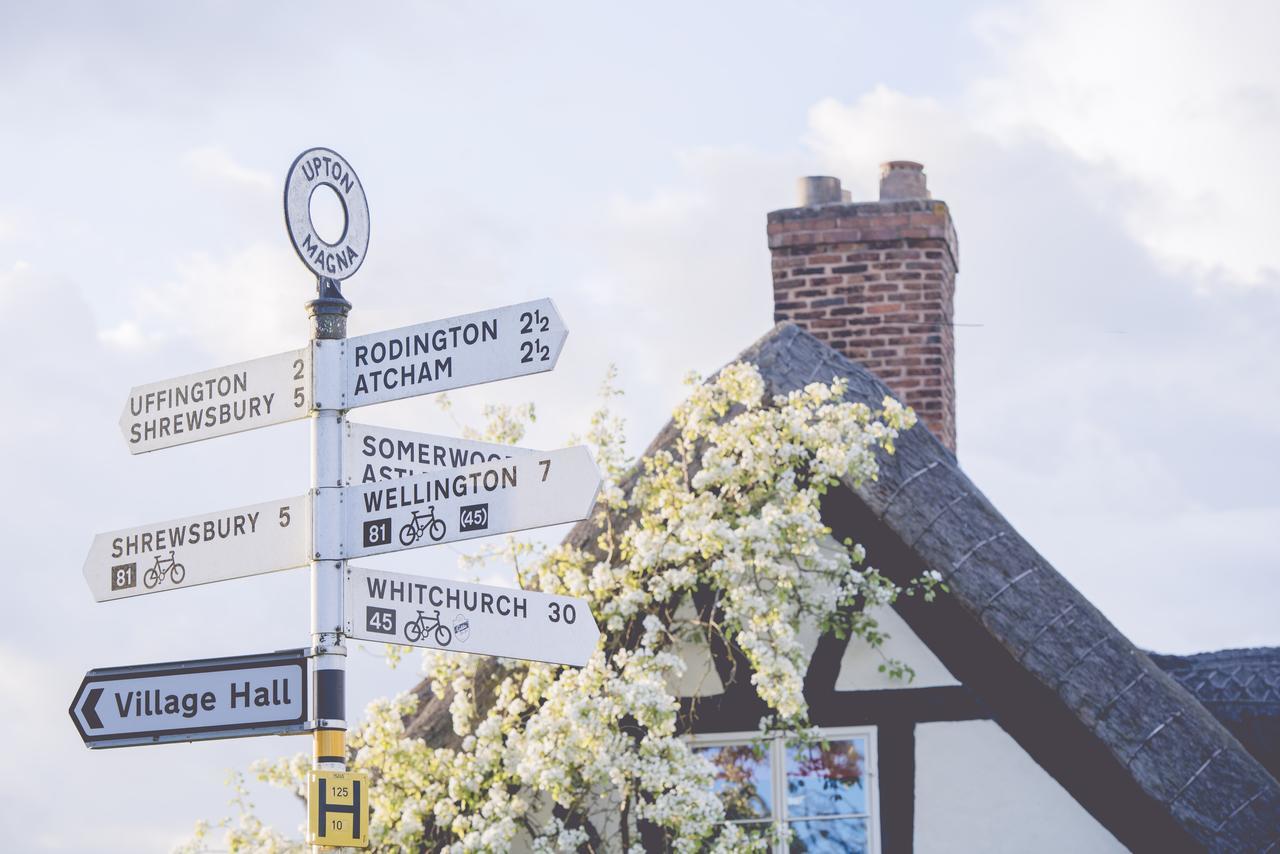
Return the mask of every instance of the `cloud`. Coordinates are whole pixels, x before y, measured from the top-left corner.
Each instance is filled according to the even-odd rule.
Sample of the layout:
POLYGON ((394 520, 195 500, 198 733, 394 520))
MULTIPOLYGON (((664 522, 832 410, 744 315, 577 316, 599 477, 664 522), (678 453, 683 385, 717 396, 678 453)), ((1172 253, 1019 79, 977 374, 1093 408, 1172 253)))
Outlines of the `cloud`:
POLYGON ((18 215, 14 211, 6 209, 0 209, 0 242, 11 242, 17 239, 21 235, 18 215))
POLYGON ((314 285, 291 249, 277 244, 256 244, 226 254, 192 253, 178 261, 172 277, 161 283, 136 287, 131 297, 132 311, 125 320, 99 333, 104 343, 122 350, 148 350, 176 346, 198 349, 216 360, 236 361, 304 346, 310 334, 303 305, 313 293, 314 285))
POLYGON ((275 194, 278 188, 277 179, 273 175, 246 167, 238 162, 223 148, 216 146, 205 146, 189 150, 183 157, 183 162, 196 176, 212 182, 269 194, 275 194))
POLYGON ((642 194, 613 192, 603 216, 590 226, 589 252, 581 286, 601 324, 625 316, 608 341, 627 383, 650 383, 665 390, 664 403, 675 402, 670 393, 680 391, 680 379, 688 370, 712 371, 772 326, 771 285, 765 231, 765 212, 791 204, 790 191, 800 168, 797 157, 771 155, 744 147, 702 147, 678 153, 679 177, 642 194))
MULTIPOLYGON (((883 85, 847 103, 828 98, 810 109, 810 144, 833 174, 852 177, 855 198, 874 198, 873 169, 883 159, 913 158, 925 161, 933 194, 950 205, 961 239, 956 320, 981 325, 956 329, 960 462, 1023 534, 1138 643, 1173 651, 1280 641, 1253 602, 1280 598, 1280 581, 1269 570, 1280 558, 1276 545, 1263 535, 1280 515, 1272 484, 1280 477, 1280 462, 1255 450, 1280 440, 1280 401, 1266 391, 1277 386, 1273 331, 1280 323, 1280 290, 1245 286, 1257 265, 1216 241, 1217 226, 1197 236, 1196 251, 1215 252, 1218 265, 1168 263, 1167 254, 1129 226, 1134 211, 1151 202, 1142 192, 1142 170, 1123 172, 1042 134, 1010 133, 969 108, 971 92, 950 100, 908 96, 883 85)), ((1276 216, 1233 207, 1233 218, 1259 217, 1272 229, 1276 216)), ((1233 198, 1240 188, 1219 175, 1214 191, 1233 198)), ((1194 219, 1179 219, 1173 211, 1179 229, 1195 231, 1194 219)))
POLYGON ((1005 141, 1032 137, 1059 147, 1094 167, 1108 186, 1098 206, 1119 209, 1131 235, 1165 262, 1193 264, 1203 272, 1219 268, 1250 284, 1279 282, 1280 244, 1274 238, 1274 199, 1280 190, 1280 164, 1273 155, 1280 146, 1280 65, 1274 58, 1273 34, 1280 29, 1280 6, 1264 0, 1231 4, 1230 9, 1186 0, 1148 0, 1123 4, 1089 0, 1070 4, 1038 2, 1028 7, 1001 7, 979 17, 977 25, 990 50, 997 70, 971 84, 965 108, 978 124, 1005 141))

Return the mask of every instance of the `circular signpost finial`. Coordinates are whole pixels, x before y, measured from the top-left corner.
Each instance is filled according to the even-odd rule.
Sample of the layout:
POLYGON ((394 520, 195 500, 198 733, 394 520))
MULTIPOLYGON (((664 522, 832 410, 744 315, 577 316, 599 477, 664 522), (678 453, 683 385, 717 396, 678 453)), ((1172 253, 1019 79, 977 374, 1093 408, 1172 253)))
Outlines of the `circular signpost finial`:
POLYGON ((342 281, 354 274, 364 260, 369 240, 369 212, 364 190, 355 172, 344 158, 328 148, 318 147, 306 150, 296 158, 289 170, 284 189, 284 213, 291 241, 299 257, 318 277, 342 281), (312 221, 310 207, 311 195, 322 185, 332 189, 342 204, 345 222, 341 235, 333 244, 320 239, 312 221))

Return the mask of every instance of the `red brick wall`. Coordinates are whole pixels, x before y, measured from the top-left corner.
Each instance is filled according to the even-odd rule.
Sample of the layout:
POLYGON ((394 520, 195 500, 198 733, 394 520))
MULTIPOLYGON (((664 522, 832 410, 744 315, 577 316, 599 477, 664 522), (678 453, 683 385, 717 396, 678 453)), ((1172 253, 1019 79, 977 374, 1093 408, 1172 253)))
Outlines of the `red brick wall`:
POLYGON ((834 204, 774 211, 768 215, 768 235, 772 258, 776 321, 791 321, 878 375, 904 404, 910 405, 928 428, 954 452, 956 445, 955 422, 953 300, 955 277, 958 267, 958 243, 947 205, 929 198, 868 203, 834 204))

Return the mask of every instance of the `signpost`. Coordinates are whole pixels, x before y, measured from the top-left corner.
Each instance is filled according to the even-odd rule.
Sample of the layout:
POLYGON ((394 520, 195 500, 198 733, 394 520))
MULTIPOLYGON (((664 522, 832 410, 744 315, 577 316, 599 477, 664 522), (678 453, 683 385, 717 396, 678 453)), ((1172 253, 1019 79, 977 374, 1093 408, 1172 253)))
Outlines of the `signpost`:
POLYGON ((82 570, 96 601, 107 601, 282 570, 306 565, 309 559, 308 500, 305 496, 187 517, 96 535, 82 570))
POLYGON ((346 769, 345 637, 582 666, 590 658, 600 635, 586 602, 562 596, 349 568, 345 559, 574 521, 588 517, 600 484, 599 472, 585 447, 546 452, 348 423, 345 412, 354 407, 552 370, 568 332, 549 298, 346 339, 347 302, 339 284, 361 267, 369 245, 369 211, 363 188, 347 160, 327 148, 312 148, 300 154, 289 169, 284 195, 286 227, 298 257, 317 277, 317 298, 306 305, 313 325, 310 347, 133 388, 119 423, 129 451, 136 454, 307 417, 311 419, 311 490, 304 496, 98 534, 82 569, 96 601, 106 601, 308 565, 311 573, 311 648, 270 654, 91 670, 68 710, 82 738, 89 747, 111 747, 278 733, 313 732, 314 758, 308 785, 308 843, 319 846, 366 846, 369 838, 369 780, 346 769), (310 218, 311 194, 326 188, 340 199, 347 221, 335 244, 319 237, 310 218))
POLYGON ((277 653, 89 670, 73 700, 69 712, 85 744, 92 749, 170 742, 228 738, 270 734, 296 734, 307 730, 307 650, 297 649, 277 653))
POLYGON ((350 408, 553 370, 568 333, 550 298, 528 302, 352 338, 346 344, 344 405, 350 408))
POLYGON ((301 349, 132 388, 119 422, 130 452, 137 454, 308 417, 310 413, 310 350, 301 349))
POLYGON ((585 665, 598 644, 599 632, 586 601, 572 597, 379 571, 349 565, 347 571, 345 634, 349 637, 372 641, 577 666, 585 665))
POLYGON ((421 547, 582 520, 590 514, 600 483, 600 474, 586 447, 575 447, 454 470, 440 470, 406 478, 345 488, 342 503, 347 515, 342 557, 357 557, 421 547))
POLYGON ((344 472, 347 483, 362 484, 410 476, 435 469, 458 468, 514 457, 540 453, 529 449, 445 436, 356 424, 346 420, 346 438, 344 445, 344 472))

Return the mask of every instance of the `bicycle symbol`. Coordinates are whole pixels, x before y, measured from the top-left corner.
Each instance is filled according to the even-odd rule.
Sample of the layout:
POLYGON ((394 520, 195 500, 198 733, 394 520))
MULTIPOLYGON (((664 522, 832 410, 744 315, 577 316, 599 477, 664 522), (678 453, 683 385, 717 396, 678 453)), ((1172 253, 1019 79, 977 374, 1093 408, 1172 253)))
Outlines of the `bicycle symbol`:
POLYGON ((176 561, 174 550, 170 550, 168 559, 163 559, 156 554, 154 566, 145 571, 143 580, 146 588, 154 588, 168 576, 176 586, 181 584, 185 577, 185 567, 176 561))
POLYGON ((424 532, 428 534, 433 541, 440 541, 446 534, 446 523, 441 519, 435 517, 434 505, 428 505, 427 514, 421 515, 418 510, 413 511, 412 518, 401 529, 399 535, 402 545, 409 546, 421 538, 424 532))
POLYGON ((434 640, 436 644, 443 647, 449 645, 452 640, 452 633, 448 627, 440 622, 440 609, 434 609, 433 618, 427 619, 423 610, 417 610, 418 618, 405 624, 405 636, 410 643, 416 642, 429 634, 434 634, 434 640))

